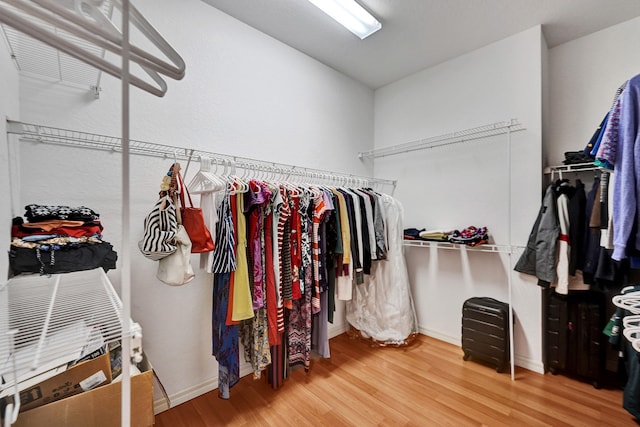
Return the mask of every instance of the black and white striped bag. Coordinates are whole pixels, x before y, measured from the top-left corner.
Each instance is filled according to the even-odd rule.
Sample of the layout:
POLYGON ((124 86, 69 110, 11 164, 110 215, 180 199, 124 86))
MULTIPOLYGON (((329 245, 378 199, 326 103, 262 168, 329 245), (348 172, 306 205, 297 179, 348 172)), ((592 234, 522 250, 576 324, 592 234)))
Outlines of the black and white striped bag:
POLYGON ((172 199, 168 196, 164 196, 159 199, 145 219, 144 224, 144 231, 143 238, 138 243, 139 249, 144 256, 152 260, 159 260, 173 253, 177 250, 176 236, 178 228, 178 224, 175 205, 172 199))

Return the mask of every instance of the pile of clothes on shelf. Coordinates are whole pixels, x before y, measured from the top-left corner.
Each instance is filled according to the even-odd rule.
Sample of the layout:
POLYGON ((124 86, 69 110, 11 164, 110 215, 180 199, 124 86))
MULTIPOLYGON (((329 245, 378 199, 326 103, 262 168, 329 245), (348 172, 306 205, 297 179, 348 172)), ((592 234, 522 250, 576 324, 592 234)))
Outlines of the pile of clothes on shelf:
POLYGON ((13 218, 11 236, 12 240, 9 255, 10 265, 13 275, 25 273, 51 274, 94 269, 100 267, 107 271, 116 267, 117 255, 111 244, 101 239, 103 228, 98 213, 84 206, 76 207, 29 204, 25 208, 25 220, 21 217, 13 218))
POLYGON ((418 240, 464 244, 468 246, 478 246, 483 244, 487 244, 489 240, 489 236, 487 227, 482 227, 470 226, 462 230, 431 230, 412 228, 404 229, 404 240, 418 240))

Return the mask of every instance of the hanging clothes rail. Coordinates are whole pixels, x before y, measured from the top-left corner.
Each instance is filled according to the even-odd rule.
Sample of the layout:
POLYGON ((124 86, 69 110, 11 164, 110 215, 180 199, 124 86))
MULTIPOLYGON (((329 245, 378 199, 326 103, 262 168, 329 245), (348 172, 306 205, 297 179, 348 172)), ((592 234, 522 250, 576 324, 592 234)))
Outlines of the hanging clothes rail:
MULTIPOLYGON (((360 176, 351 174, 266 161, 182 147, 172 146, 135 140, 130 140, 129 150, 130 154, 188 161, 210 158, 214 164, 227 168, 233 168, 255 173, 274 174, 284 180, 296 178, 311 180, 320 183, 349 186, 377 187, 381 189, 386 189, 392 196, 396 186, 396 180, 391 180, 360 176)), ((121 151, 121 138, 96 134, 7 120, 7 133, 19 135, 20 141, 44 143, 98 150, 117 152, 121 151)), ((188 166, 183 175, 188 172, 188 166)))
POLYGON ((425 149, 429 149, 473 140, 525 130, 516 118, 507 121, 494 123, 482 126, 427 138, 415 141, 367 151, 359 153, 359 158, 377 158, 401 154, 425 149))

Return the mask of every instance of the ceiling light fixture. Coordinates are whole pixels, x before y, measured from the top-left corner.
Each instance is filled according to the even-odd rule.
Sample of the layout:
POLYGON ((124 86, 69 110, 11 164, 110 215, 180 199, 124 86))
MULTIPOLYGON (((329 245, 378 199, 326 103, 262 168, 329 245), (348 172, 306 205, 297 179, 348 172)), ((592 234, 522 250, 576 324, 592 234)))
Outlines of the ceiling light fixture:
POLYGON ((363 39, 381 29, 382 25, 379 21, 354 0, 308 0, 313 4, 361 39, 363 39))

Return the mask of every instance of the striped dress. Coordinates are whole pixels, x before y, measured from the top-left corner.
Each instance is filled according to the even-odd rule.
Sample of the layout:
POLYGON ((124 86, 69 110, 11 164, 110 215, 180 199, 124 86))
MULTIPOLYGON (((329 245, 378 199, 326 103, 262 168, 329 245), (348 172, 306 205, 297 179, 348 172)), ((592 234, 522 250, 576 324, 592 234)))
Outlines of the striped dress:
POLYGON ((219 220, 216 229, 218 240, 214 253, 213 266, 214 277, 212 303, 212 353, 218 362, 218 382, 219 396, 227 400, 230 396, 230 389, 239 381, 238 325, 226 325, 226 319, 229 301, 229 286, 231 273, 236 267, 234 248, 235 245, 233 231, 232 215, 227 194, 219 208, 218 213, 219 220))

